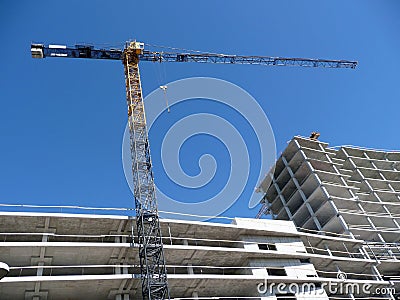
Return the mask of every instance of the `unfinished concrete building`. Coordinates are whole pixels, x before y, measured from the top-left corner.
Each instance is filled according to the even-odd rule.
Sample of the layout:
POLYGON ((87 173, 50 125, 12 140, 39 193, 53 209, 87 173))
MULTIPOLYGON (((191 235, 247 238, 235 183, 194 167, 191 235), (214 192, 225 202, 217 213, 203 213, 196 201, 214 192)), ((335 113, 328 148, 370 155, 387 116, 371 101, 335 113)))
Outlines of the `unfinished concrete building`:
MULTIPOLYGON (((264 192, 260 214, 266 214, 277 220, 292 220, 300 232, 314 233, 319 237, 303 238, 309 253, 326 253, 331 258, 320 262, 311 258, 319 276, 335 276, 345 273, 348 279, 373 280, 387 284, 391 291, 385 294, 363 295, 370 297, 385 297, 392 299, 399 295, 400 285, 400 152, 364 149, 352 146, 330 147, 325 143, 309 138, 295 137, 290 142, 277 161, 274 168, 259 188, 264 192), (352 259, 351 264, 345 259, 352 259), (329 236, 330 240, 325 239, 329 236)), ((343 297, 358 298, 355 294, 349 293, 343 297)))
MULTIPOLYGON (((134 219, 126 216, 41 213, 1 212, 0 223, 1 232, 0 253, 0 261, 7 263, 10 267, 10 273, 0 281, 0 299, 141 299, 140 275, 137 238, 133 234, 132 228, 134 219)), ((300 235, 311 235, 306 233, 298 233, 292 222, 236 218, 229 224, 173 220, 162 220, 163 238, 171 299, 293 299, 287 291, 278 292, 274 289, 261 295, 258 286, 268 279, 268 283, 315 283, 318 299, 328 299, 325 293, 320 286, 321 279, 317 278, 317 273, 312 265, 300 235)), ((316 298, 300 292, 297 296, 303 299, 316 298)), ((324 255, 310 255, 322 260, 324 255)))

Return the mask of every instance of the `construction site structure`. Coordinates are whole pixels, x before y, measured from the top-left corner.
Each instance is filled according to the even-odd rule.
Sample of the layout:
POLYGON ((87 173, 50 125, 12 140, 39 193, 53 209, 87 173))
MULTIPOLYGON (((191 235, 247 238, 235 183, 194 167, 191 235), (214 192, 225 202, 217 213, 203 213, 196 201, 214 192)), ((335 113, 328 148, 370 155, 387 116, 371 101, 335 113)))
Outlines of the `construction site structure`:
MULTIPOLYGON (((267 215, 270 219, 233 218, 220 223, 167 219, 159 219, 170 297, 176 300, 287 300, 398 299, 400 291, 400 242, 400 152, 368 149, 352 146, 332 147, 314 138, 297 137, 292 139, 277 161, 273 172, 269 173, 272 183, 265 179, 259 188, 263 193, 261 216, 267 215)), ((100 208, 54 206, 41 208, 55 211, 39 213, 37 205, 12 205, 0 204, 6 211, 0 211, 0 261, 7 265, 7 276, 0 280, 0 299, 30 299, 34 300, 59 299, 80 299, 84 293, 86 299, 111 299, 120 300, 139 299, 142 295, 139 237, 132 231, 136 219, 130 216, 131 209, 102 209, 103 215, 95 214, 100 208), (76 210, 76 214, 55 212, 76 210)))
POLYGON ((326 67, 331 68, 356 68, 357 62, 353 61, 315 59, 228 55, 207 53, 195 53, 157 52, 145 50, 144 43, 134 41, 126 44, 125 49, 98 49, 89 45, 78 45, 71 47, 60 45, 31 44, 31 53, 33 58, 58 57, 95 59, 118 60, 122 61, 125 69, 125 76, 128 112, 128 118, 134 187, 134 191, 136 214, 136 226, 138 233, 139 252, 141 271, 143 299, 169 299, 167 278, 159 220, 150 152, 139 69, 138 61, 165 62, 189 62, 233 64, 250 64, 274 66, 326 67))
MULTIPOLYGON (((327 143, 321 142, 314 138, 305 138, 298 136, 292 139, 277 161, 273 172, 269 173, 260 188, 264 195, 258 218, 266 214, 276 220, 292 220, 300 232, 314 233, 317 237, 303 239, 304 243, 310 247, 306 250, 311 254, 325 254, 344 258, 319 262, 310 258, 316 269, 323 270, 323 276, 335 275, 339 272, 347 275, 347 279, 360 280, 360 286, 363 280, 374 280, 391 283, 393 293, 385 295, 366 295, 370 297, 381 297, 385 296, 389 299, 399 299, 400 293, 400 152, 369 149, 352 146, 330 147, 327 143)), ((358 295, 348 295, 354 299, 358 295)))
MULTIPOLYGON (((356 249, 364 244, 362 240, 344 236, 339 237, 298 230, 292 221, 279 220, 232 218, 229 224, 171 219, 160 219, 170 295, 174 300, 281 300, 310 299, 329 300, 366 298, 361 295, 352 296, 342 293, 328 294, 323 287, 327 285, 338 286, 342 281, 332 267, 338 264, 346 266, 347 276, 346 282, 350 284, 370 284, 372 289, 391 287, 391 279, 364 275, 364 269, 377 263, 374 258, 364 258, 356 249), (348 247, 348 251, 340 248, 343 243, 348 247), (294 285, 307 289, 293 289, 294 285)), ((8 264, 10 270, 7 276, 0 281, 0 299, 24 300, 75 299, 108 299, 119 300, 140 299, 142 295, 140 262, 139 255, 140 248, 131 230, 136 220, 128 216, 87 214, 90 210, 78 210, 79 214, 26 212, 0 212, 0 260, 8 264)), ((399 262, 391 258, 380 267, 389 268, 391 263, 398 267, 399 262)), ((379 297, 390 299, 389 297, 368 295, 373 299, 379 297)), ((57 211, 68 209, 59 207, 57 211)))

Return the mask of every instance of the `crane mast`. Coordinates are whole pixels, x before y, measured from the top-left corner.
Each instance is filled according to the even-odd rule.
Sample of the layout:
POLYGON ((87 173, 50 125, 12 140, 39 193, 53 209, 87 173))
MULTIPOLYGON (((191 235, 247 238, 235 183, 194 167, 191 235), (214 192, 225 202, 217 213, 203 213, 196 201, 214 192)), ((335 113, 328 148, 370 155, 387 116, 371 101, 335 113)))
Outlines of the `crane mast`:
POLYGON ((166 270, 157 205, 152 167, 144 107, 139 69, 139 55, 143 51, 141 43, 133 42, 124 50, 123 57, 123 61, 125 72, 128 114, 128 123, 130 135, 130 145, 132 161, 132 169, 134 185, 134 193, 136 213, 136 224, 138 235, 140 265, 142 278, 142 293, 144 299, 169 299, 169 295, 167 281, 167 270, 166 270))
POLYGON ((357 65, 357 61, 275 57, 263 56, 247 56, 206 53, 157 52, 145 50, 143 43, 134 41, 126 44, 125 49, 97 49, 90 45, 78 45, 71 47, 56 45, 31 44, 31 53, 33 58, 56 57, 119 60, 123 62, 125 73, 126 93, 128 112, 128 123, 130 135, 130 143, 134 189, 136 224, 138 234, 139 254, 142 290, 143 299, 155 300, 169 299, 169 294, 164 253, 156 199, 154 181, 148 136, 139 68, 139 61, 164 62, 187 62, 233 64, 247 64, 271 66, 292 66, 338 68, 350 68, 354 69, 357 65))

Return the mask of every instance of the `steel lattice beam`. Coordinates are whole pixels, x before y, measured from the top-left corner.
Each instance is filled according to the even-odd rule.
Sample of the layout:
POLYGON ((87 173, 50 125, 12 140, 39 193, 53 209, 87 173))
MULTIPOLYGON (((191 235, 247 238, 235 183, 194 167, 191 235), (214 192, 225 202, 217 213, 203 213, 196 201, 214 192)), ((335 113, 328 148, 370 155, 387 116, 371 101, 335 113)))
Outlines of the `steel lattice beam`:
MULTIPOLYGON (((248 56, 202 53, 201 54, 193 53, 157 52, 144 50, 138 56, 141 61, 162 62, 185 62, 208 63, 233 64, 246 64, 272 66, 289 66, 312 67, 339 68, 355 68, 359 64, 355 61, 339 60, 297 58, 272 57, 266 56, 248 56)), ((95 49, 94 47, 86 45, 76 45, 75 47, 59 46, 46 46, 39 44, 33 44, 32 48, 38 49, 42 53, 37 57, 59 57, 82 58, 101 59, 122 60, 124 51, 119 49, 95 49)))
POLYGON ((133 44, 125 49, 123 62, 125 71, 128 113, 128 121, 130 136, 130 144, 132 160, 132 169, 134 185, 134 192, 136 211, 136 223, 138 234, 139 251, 142 285, 142 291, 143 299, 169 299, 169 295, 163 247, 156 200, 152 166, 144 108, 139 69, 138 63, 139 59, 137 51, 133 44))

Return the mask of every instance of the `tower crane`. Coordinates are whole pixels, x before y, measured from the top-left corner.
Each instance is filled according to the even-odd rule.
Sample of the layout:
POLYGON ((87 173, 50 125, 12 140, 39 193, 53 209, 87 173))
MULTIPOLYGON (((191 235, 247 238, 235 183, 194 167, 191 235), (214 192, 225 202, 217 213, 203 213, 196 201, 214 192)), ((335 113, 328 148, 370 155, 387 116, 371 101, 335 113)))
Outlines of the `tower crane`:
POLYGON ((249 64, 271 66, 290 66, 313 67, 342 68, 354 68, 358 65, 355 61, 275 57, 230 55, 209 53, 186 53, 149 51, 144 48, 144 43, 133 41, 127 42, 124 49, 99 49, 89 45, 76 45, 71 47, 60 45, 31 44, 31 54, 33 58, 57 57, 68 58, 103 59, 122 61, 125 73, 126 94, 128 111, 128 118, 134 187, 136 222, 138 237, 142 292, 143 299, 169 299, 169 292, 167 280, 167 274, 159 220, 148 137, 138 61, 163 62, 187 62, 233 64, 249 64))

